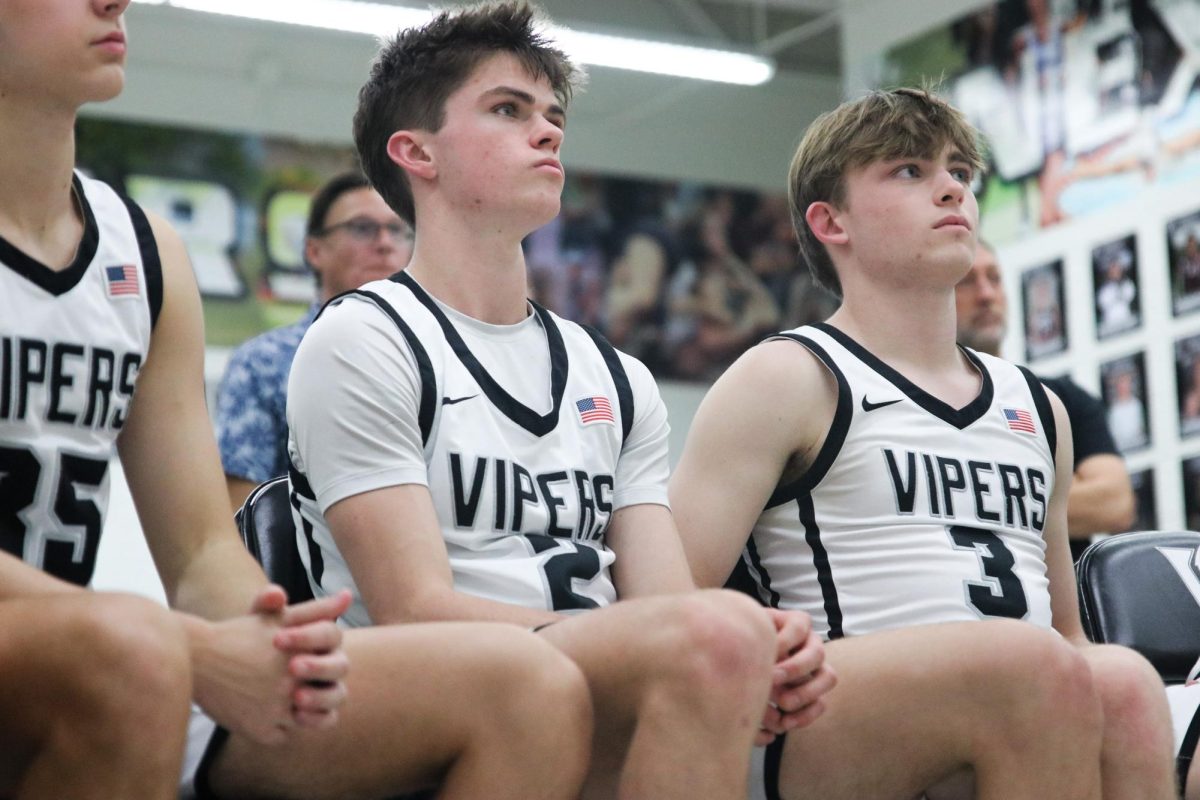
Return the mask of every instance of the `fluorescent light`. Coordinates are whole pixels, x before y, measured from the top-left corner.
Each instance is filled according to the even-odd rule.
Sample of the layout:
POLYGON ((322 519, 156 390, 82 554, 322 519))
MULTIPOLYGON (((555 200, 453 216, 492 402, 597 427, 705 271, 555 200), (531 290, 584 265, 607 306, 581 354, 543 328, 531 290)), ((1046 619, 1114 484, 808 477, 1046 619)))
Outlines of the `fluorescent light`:
POLYGON ((775 69, 772 59, 746 53, 576 31, 571 29, 556 27, 551 30, 552 37, 573 59, 586 64, 743 85, 758 85, 772 79, 775 69))
MULTIPOLYGON (((556 26, 548 33, 574 60, 585 64, 742 85, 758 85, 772 79, 775 69, 773 59, 754 54, 583 32, 556 26)), ((179 0, 135 0, 143 4, 164 5, 200 12, 377 36, 388 35, 400 29, 421 25, 433 18, 433 11, 355 0, 179 0)))

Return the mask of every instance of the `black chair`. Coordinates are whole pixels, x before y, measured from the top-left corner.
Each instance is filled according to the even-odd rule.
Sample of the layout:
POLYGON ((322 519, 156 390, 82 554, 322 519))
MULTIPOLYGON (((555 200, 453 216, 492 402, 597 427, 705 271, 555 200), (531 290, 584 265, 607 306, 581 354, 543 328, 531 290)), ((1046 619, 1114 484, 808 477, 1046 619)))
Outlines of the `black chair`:
MULTIPOLYGON (((1094 543, 1082 554, 1076 568, 1084 630, 1091 641, 1124 645, 1140 653, 1151 662, 1167 684, 1183 683, 1200 656, 1200 563, 1196 552, 1200 549, 1200 533, 1148 531, 1111 536, 1094 543)), ((1192 753, 1200 736, 1200 713, 1188 727, 1181 752, 1192 753)), ((1182 788, 1186 775, 1187 763, 1181 763, 1179 781, 1182 788)))
MULTIPOLYGON (((260 563, 268 579, 284 588, 291 602, 297 603, 314 598, 296 543, 296 531, 292 515, 287 475, 265 481, 253 490, 234 517, 245 546, 260 563)), ((434 789, 397 797, 392 800, 431 800, 435 795, 434 789)))
POLYGON ((307 574, 298 552, 287 477, 281 476, 264 482, 253 490, 235 516, 236 523, 247 548, 260 563, 269 579, 283 587, 293 604, 314 598, 307 574))

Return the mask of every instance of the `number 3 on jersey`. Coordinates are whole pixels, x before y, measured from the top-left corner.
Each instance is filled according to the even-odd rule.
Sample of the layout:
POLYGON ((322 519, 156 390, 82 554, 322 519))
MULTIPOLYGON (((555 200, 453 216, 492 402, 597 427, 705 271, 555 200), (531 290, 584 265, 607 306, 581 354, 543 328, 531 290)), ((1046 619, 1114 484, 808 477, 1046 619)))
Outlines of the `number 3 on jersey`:
POLYGON ((1013 554, 1003 543, 1000 537, 993 531, 963 526, 949 526, 947 530, 956 549, 975 551, 979 559, 984 581, 964 581, 969 602, 978 613, 984 616, 1023 619, 1028 613, 1028 603, 1024 589, 1013 569, 1015 562, 1013 554))
POLYGON ((54 531, 31 531, 23 515, 36 502, 40 478, 44 474, 43 466, 32 451, 24 448, 0 447, 0 548, 62 579, 84 586, 91 580, 102 527, 101 511, 92 501, 78 497, 77 487, 98 488, 102 483, 108 467, 107 462, 61 453, 53 499, 54 531))

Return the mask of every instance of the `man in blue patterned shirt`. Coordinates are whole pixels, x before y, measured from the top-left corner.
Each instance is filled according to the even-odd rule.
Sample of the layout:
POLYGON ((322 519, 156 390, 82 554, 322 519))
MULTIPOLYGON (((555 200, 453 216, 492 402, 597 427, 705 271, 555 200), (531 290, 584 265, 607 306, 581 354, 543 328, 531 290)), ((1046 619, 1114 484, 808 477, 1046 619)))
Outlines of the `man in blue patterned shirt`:
POLYGON ((372 280, 388 277, 406 266, 412 249, 412 224, 397 215, 359 173, 345 173, 332 178, 314 196, 306 226, 305 259, 317 276, 320 297, 299 322, 263 333, 243 343, 234 351, 220 386, 217 404, 217 429, 221 458, 232 508, 238 509, 253 488, 261 482, 286 472, 287 432, 285 414, 288 375, 296 349, 322 304, 332 297, 372 280))

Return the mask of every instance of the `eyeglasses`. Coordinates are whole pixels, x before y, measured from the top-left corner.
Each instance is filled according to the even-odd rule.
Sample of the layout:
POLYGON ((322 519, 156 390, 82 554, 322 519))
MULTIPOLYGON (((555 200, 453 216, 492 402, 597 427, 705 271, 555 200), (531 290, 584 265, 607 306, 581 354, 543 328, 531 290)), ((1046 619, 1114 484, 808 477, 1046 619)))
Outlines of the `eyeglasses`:
POLYGON ((409 241, 414 237, 410 227, 401 222, 393 222, 384 224, 364 217, 356 217, 342 222, 327 226, 315 235, 323 237, 343 228, 356 240, 366 243, 376 241, 382 229, 394 243, 399 244, 409 241))

